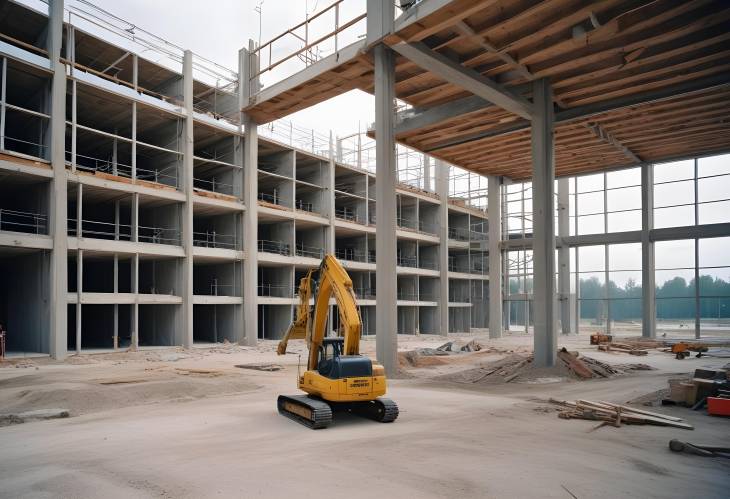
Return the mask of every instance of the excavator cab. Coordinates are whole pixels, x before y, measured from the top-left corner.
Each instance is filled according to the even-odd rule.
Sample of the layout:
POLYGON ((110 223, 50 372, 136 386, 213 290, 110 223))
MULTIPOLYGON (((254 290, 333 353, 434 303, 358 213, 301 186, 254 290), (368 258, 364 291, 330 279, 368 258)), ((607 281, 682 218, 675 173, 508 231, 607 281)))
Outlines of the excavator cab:
POLYGON ((343 355, 344 343, 344 338, 340 337, 334 338, 325 338, 320 346, 320 350, 318 366, 318 371, 321 375, 331 379, 340 379, 352 377, 368 377, 372 376, 372 362, 369 358, 359 355, 343 355))

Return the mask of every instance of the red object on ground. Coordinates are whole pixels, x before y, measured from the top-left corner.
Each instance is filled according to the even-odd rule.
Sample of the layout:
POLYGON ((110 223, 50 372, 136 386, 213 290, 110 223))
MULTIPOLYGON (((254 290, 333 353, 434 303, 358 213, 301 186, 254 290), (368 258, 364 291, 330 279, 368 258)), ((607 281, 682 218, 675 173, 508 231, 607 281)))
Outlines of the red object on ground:
POLYGON ((707 397, 707 409, 709 414, 713 415, 730 416, 730 399, 726 399, 714 397, 707 397))

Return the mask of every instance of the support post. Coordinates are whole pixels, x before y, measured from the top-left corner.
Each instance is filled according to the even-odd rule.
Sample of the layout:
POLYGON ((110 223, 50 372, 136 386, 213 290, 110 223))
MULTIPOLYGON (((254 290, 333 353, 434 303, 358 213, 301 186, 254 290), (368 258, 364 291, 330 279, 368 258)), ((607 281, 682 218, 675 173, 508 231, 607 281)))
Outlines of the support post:
POLYGON ((555 311, 555 251, 554 222, 554 180, 555 176, 554 157, 554 112, 551 86, 548 80, 544 78, 533 81, 533 92, 534 108, 531 122, 533 181, 533 220, 534 242, 533 250, 534 272, 534 319, 534 362, 537 367, 551 367, 555 365, 557 345, 555 311))
POLYGON ((569 178, 563 177, 558 180, 558 234, 561 239, 561 242, 558 252, 558 275, 559 297, 560 319, 562 334, 574 334, 573 322, 573 318, 571 314, 570 271, 570 248, 561 238, 570 236, 569 189, 569 178))
MULTIPOLYGON (((244 113, 241 117, 245 133, 244 140, 244 202, 246 209, 243 218, 244 247, 245 255, 243 274, 244 321, 243 344, 251 346, 257 344, 258 324, 258 315, 257 298, 258 254, 257 242, 258 234, 257 207, 258 177, 258 141, 257 124, 252 117, 244 113)), ((239 73, 240 77, 239 92, 239 109, 246 107, 252 94, 258 91, 258 78, 252 78, 251 75, 258 73, 259 61, 258 56, 252 54, 254 47, 254 41, 250 39, 248 49, 244 48, 239 51, 239 73)))
POLYGON ((431 180, 431 159, 429 156, 424 154, 423 157, 423 186, 424 190, 428 191, 432 191, 431 180))
POLYGON ((185 255, 181 267, 182 300, 180 321, 177 342, 185 348, 192 348, 193 344, 193 205, 193 170, 194 138, 193 129, 194 125, 193 116, 193 65, 192 54, 191 50, 185 50, 183 60, 183 99, 186 112, 183 130, 183 160, 182 182, 185 198, 182 208, 182 241, 185 255))
POLYGON ((51 185, 50 229, 53 240, 53 248, 51 252, 50 333, 50 354, 52 358, 60 360, 67 356, 67 272, 68 268, 67 217, 67 188, 65 166, 65 124, 66 80, 65 67, 60 60, 62 41, 64 6, 63 0, 49 0, 48 55, 53 72, 51 86, 50 157, 53 174, 51 185))
POLYGON ((135 351, 138 349, 139 345, 139 255, 138 253, 133 256, 131 268, 131 283, 132 291, 134 294, 134 302, 132 306, 132 315, 130 323, 131 331, 131 339, 130 350, 135 351))
POLYGON ((438 215, 439 233, 439 331, 441 335, 447 336, 449 331, 449 288, 448 265, 448 217, 449 167, 440 160, 434 160, 436 191, 439 197, 440 202, 438 215))
POLYGON ((82 307, 83 285, 83 251, 79 249, 77 252, 77 273, 76 277, 77 281, 77 289, 76 318, 75 345, 76 354, 81 354, 82 330, 82 307))
POLYGON ((502 275, 503 275, 501 246, 502 232, 501 193, 501 183, 500 178, 492 175, 488 177, 488 237, 489 285, 489 338, 502 338, 503 326, 503 299, 502 294, 503 288, 502 275))
MULTIPOLYGON (((113 341, 113 346, 114 350, 118 350, 118 341, 119 333, 118 329, 119 323, 119 306, 116 302, 114 305, 114 312, 113 341)), ((119 280, 118 278, 119 264, 118 254, 114 253, 114 267, 113 284, 113 288, 115 295, 118 293, 119 286, 118 285, 119 280)))
MULTIPOLYGON (((376 323, 376 341, 377 359, 384 367, 387 375, 394 375, 397 370, 397 290, 396 257, 396 200, 395 189, 397 173, 394 134, 395 101, 394 82, 394 54, 384 45, 380 44, 374 47, 375 69, 376 161, 376 197, 377 201, 376 218, 376 323)), ((370 16, 370 2, 367 16, 370 16)))
POLYGON ((642 336, 646 338, 655 338, 656 332, 655 275, 655 260, 654 243, 650 238, 650 232, 653 228, 653 165, 645 164, 641 168, 642 221, 642 336))

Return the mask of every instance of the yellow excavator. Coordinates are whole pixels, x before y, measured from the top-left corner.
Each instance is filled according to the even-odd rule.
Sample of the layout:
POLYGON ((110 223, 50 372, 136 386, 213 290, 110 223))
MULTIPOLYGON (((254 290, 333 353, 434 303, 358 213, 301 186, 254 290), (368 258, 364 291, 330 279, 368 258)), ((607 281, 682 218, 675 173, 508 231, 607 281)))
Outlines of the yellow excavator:
POLYGON ((279 413, 313 429, 324 428, 330 424, 334 411, 345 411, 380 422, 393 422, 398 416, 398 407, 392 400, 382 397, 386 392, 386 378, 383 366, 360 354, 359 349, 362 324, 351 280, 346 271, 334 256, 326 254, 318 269, 312 269, 301 279, 299 287, 299 303, 296 316, 277 348, 278 355, 285 355, 289 339, 305 339, 309 350, 307 369, 304 373, 298 373, 298 388, 308 395, 279 395, 277 404, 279 413), (340 319, 340 336, 325 338, 330 299, 334 296, 340 319), (317 274, 318 288, 314 296, 314 307, 310 309, 315 274, 317 274))

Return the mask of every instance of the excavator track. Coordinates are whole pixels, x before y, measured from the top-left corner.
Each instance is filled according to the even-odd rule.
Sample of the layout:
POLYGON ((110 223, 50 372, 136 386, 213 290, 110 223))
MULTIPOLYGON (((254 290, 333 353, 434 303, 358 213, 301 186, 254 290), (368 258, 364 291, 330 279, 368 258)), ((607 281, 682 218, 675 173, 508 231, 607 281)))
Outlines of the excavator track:
POLYGON ((393 400, 385 398, 378 398, 372 401, 368 402, 353 403, 349 411, 359 416, 367 418, 378 422, 387 423, 395 421, 400 413, 397 405, 393 400))
POLYGON ((295 395, 291 396, 279 395, 277 405, 279 413, 312 429, 318 429, 325 428, 332 422, 332 410, 329 404, 321 400, 315 399, 305 395, 295 395))

